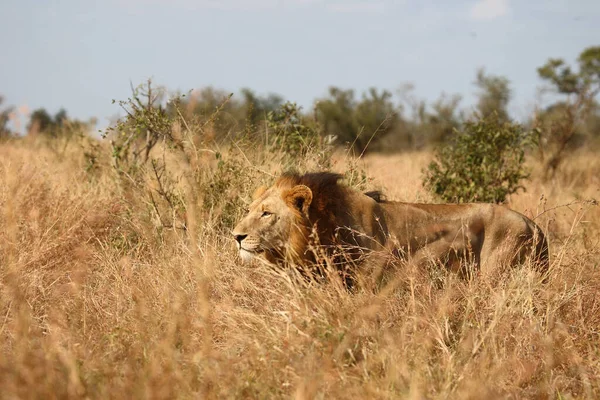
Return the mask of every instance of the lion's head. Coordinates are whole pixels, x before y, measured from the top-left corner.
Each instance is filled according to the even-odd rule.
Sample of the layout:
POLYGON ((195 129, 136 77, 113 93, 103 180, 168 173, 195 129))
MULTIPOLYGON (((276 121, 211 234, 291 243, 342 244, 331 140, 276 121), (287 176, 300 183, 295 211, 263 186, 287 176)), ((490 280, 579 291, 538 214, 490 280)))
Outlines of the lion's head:
POLYGON ((332 173, 318 173, 299 175, 290 173, 282 175, 271 188, 259 188, 255 193, 247 214, 234 228, 233 232, 242 260, 248 260, 255 256, 261 256, 273 263, 285 259, 300 261, 306 258, 310 231, 319 220, 319 233, 330 233, 334 225, 327 223, 334 218, 331 214, 337 208, 333 206, 343 198, 343 187, 337 185, 340 175, 332 173))
POLYGON ((294 231, 300 230, 299 236, 303 236, 302 232, 305 226, 304 221, 308 216, 308 210, 312 201, 312 190, 305 185, 296 185, 290 188, 282 187, 276 185, 268 189, 263 187, 258 189, 250 206, 247 214, 235 227, 233 234, 238 244, 240 255, 243 260, 248 260, 257 255, 261 255, 272 262, 287 256, 289 252, 290 238, 296 236, 294 231))

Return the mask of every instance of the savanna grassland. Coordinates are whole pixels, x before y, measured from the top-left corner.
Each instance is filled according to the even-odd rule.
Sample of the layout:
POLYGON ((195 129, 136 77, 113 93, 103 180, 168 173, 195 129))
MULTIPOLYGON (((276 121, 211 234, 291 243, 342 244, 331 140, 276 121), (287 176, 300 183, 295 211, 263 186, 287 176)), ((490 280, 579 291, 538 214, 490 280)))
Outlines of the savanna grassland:
POLYGON ((551 179, 542 179, 541 163, 531 153, 526 162, 532 173, 525 190, 509 196, 508 205, 534 219, 550 237, 551 266, 547 283, 526 264, 511 270, 495 283, 477 278, 466 280, 444 271, 395 271, 400 281, 395 291, 347 290, 334 279, 317 283, 297 282, 288 274, 257 262, 241 264, 230 232, 255 189, 291 166, 301 171, 329 168, 345 173, 347 183, 360 189, 382 189, 391 200, 427 202, 434 200, 422 186, 422 170, 433 157, 429 151, 367 156, 359 161, 340 151, 333 156, 317 150, 290 157, 287 151, 239 141, 223 147, 186 140, 189 126, 173 126, 174 145, 157 144, 142 168, 116 168, 108 142, 82 137, 48 139, 33 135, 0 143, 0 393, 2 398, 400 398, 600 398, 600 209, 589 200, 600 196, 600 158, 590 150, 571 154, 551 179))

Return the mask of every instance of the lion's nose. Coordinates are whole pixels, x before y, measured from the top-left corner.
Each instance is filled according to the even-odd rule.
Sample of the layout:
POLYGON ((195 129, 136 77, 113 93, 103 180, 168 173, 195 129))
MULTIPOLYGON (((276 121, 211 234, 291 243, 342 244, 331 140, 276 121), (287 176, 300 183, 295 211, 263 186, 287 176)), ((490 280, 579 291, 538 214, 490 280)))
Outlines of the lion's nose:
POLYGON ((236 241, 241 244, 241 242, 249 235, 245 234, 235 234, 234 236, 236 241))

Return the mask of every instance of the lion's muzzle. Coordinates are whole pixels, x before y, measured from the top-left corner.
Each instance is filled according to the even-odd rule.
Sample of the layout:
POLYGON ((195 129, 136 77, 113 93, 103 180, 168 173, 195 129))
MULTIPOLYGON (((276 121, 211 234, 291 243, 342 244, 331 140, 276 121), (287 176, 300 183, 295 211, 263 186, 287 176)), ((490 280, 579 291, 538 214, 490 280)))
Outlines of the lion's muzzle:
POLYGON ((249 235, 245 234, 238 234, 234 233, 235 240, 237 241, 239 246, 241 247, 241 244, 244 239, 249 235))

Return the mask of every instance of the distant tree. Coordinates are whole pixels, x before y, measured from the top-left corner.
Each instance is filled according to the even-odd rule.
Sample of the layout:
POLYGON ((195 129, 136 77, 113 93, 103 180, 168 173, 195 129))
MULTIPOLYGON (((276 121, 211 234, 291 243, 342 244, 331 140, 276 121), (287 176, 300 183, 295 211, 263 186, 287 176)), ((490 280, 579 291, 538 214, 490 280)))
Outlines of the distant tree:
POLYGON ((168 103, 165 110, 169 116, 177 111, 181 112, 186 120, 195 119, 207 123, 202 133, 209 139, 221 140, 245 131, 255 133, 259 131, 258 126, 266 121, 268 113, 279 109, 284 103, 284 99, 276 94, 269 94, 265 96, 258 96, 252 90, 245 88, 241 90, 241 96, 211 87, 193 91, 189 96, 177 96, 178 104, 168 103))
POLYGON ((597 96, 600 92, 600 46, 586 48, 579 56, 577 60, 578 67, 577 71, 561 59, 549 59, 547 63, 537 70, 540 78, 549 84, 552 90, 563 98, 545 109, 536 113, 534 124, 540 135, 540 155, 544 164, 545 178, 552 177, 562 162, 568 149, 587 132, 596 129, 598 110, 597 96))
POLYGON ((27 128, 27 134, 39 134, 49 138, 67 137, 71 137, 76 134, 86 133, 90 128, 96 124, 96 119, 92 118, 86 122, 75 119, 69 117, 66 110, 60 109, 54 116, 50 115, 46 109, 42 108, 33 110, 27 128))
POLYGON ((463 119, 463 113, 459 110, 459 105, 462 98, 459 94, 448 95, 444 93, 435 101, 429 106, 425 100, 417 98, 413 92, 414 88, 412 84, 406 84, 401 87, 398 93, 404 104, 406 104, 411 111, 410 119, 407 123, 407 129, 411 138, 410 142, 418 148, 430 143, 438 143, 448 141, 453 135, 454 131, 460 127, 463 119))
POLYGON ((69 119, 67 113, 65 109, 60 109, 55 115, 53 121, 54 119, 54 124, 58 127, 62 127, 63 125, 69 121, 69 119))
POLYGON ((44 108, 40 108, 33 111, 30 117, 30 121, 28 125, 27 130, 29 134, 33 133, 44 132, 48 131, 53 125, 53 121, 50 115, 44 108))
POLYGON ((544 80, 552 84, 557 91, 562 94, 579 96, 582 94, 592 97, 596 96, 600 90, 600 46, 586 48, 578 57, 579 71, 575 72, 563 59, 549 59, 545 65, 538 68, 538 74, 544 80))
POLYGON ((353 90, 345 90, 335 87, 329 87, 329 98, 318 100, 315 107, 317 111, 317 118, 321 124, 326 134, 337 136, 338 143, 352 143, 355 139, 359 129, 354 113, 356 103, 353 90))
POLYGON ((463 116, 459 109, 459 104, 462 99, 460 95, 456 94, 447 96, 449 95, 442 94, 432 105, 433 112, 429 113, 427 117, 427 123, 430 128, 430 134, 429 136, 433 142, 444 142, 449 140, 452 136, 455 130, 459 128, 462 124, 463 116))
POLYGON ((399 115, 395 106, 392 101, 392 94, 386 90, 379 92, 374 88, 370 88, 367 93, 363 93, 362 100, 357 104, 356 111, 356 115, 357 121, 362 131, 357 138, 360 142, 359 148, 362 154, 367 148, 371 142, 376 143, 381 140, 386 136, 392 133, 399 123, 399 115))
POLYGON ((478 113, 484 118, 496 112, 498 120, 505 121, 509 120, 508 109, 508 105, 512 96, 509 80, 505 77, 486 74, 484 69, 480 68, 477 72, 475 84, 479 88, 477 105, 476 105, 478 113))
POLYGON ((392 94, 385 90, 380 92, 373 87, 363 94, 360 102, 355 99, 353 90, 343 90, 332 86, 329 90, 329 97, 318 101, 315 106, 318 120, 326 134, 336 136, 339 143, 347 143, 359 155, 364 153, 368 146, 375 143, 391 133, 398 125, 400 121, 398 110, 392 101, 392 94))
POLYGON ((66 110, 61 109, 52 117, 44 108, 40 108, 33 111, 31 115, 27 130, 29 134, 38 133, 54 137, 59 136, 63 133, 61 129, 69 122, 69 119, 66 110))
MULTIPOLYGON (((12 134, 8 126, 10 119, 10 114, 13 110, 12 106, 4 109, 4 110, 0 109, 0 139, 6 138, 11 136, 12 134)), ((4 97, 0 96, 0 107, 4 101, 4 97)))
POLYGON ((260 122, 265 120, 269 112, 273 112, 281 108, 284 104, 284 99, 280 96, 276 94, 269 94, 264 97, 258 96, 251 89, 244 88, 240 91, 243 99, 243 105, 246 111, 246 119, 248 123, 254 126, 260 122))
POLYGON ((585 119, 584 126, 585 130, 585 134, 591 137, 596 139, 600 139, 600 105, 598 102, 594 102, 594 105, 590 111, 585 119))

